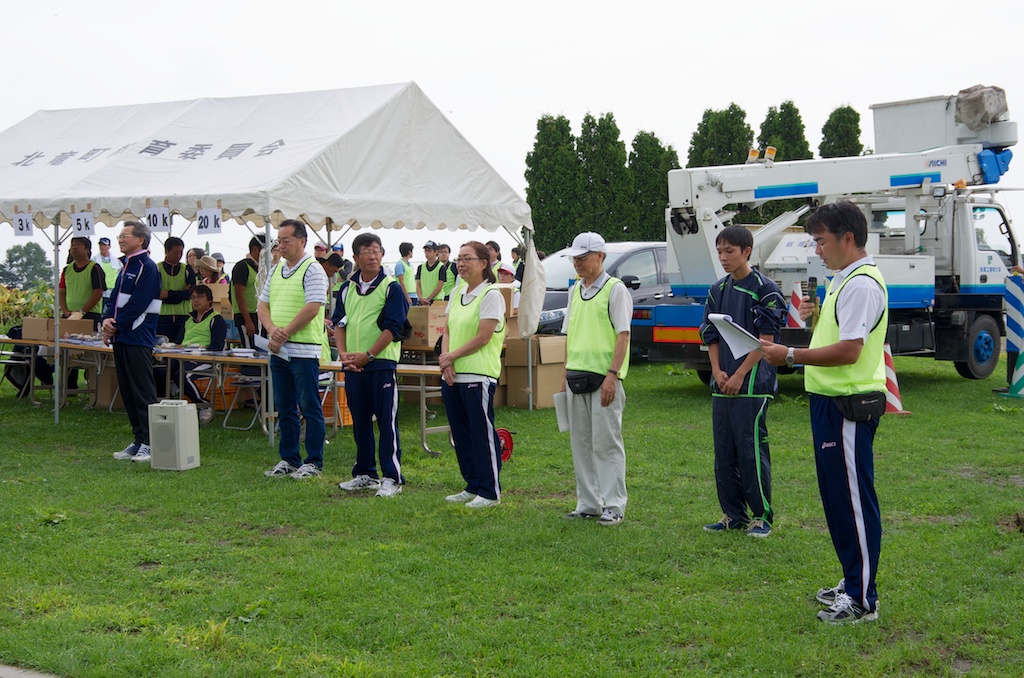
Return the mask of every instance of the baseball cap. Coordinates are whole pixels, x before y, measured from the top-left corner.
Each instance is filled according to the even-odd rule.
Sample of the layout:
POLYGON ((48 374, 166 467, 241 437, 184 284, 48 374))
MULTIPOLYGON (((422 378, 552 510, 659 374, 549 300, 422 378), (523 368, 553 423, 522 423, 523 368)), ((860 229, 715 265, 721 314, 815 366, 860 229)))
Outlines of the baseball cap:
POLYGON ((436 242, 432 240, 428 240, 423 246, 423 249, 437 250, 438 246, 436 242))
POLYGON ((314 246, 315 251, 316 250, 322 250, 326 251, 328 249, 327 248, 325 244, 321 242, 317 242, 314 246))
POLYGON ((344 264, 343 259, 336 253, 332 253, 325 261, 331 265, 337 268, 342 268, 344 264))
POLYGON ((577 257, 592 252, 606 252, 605 241, 601 235, 591 232, 585 232, 576 236, 573 241, 571 247, 567 249, 566 255, 570 257, 577 257))
POLYGON ((98 241, 99 244, 104 245, 109 245, 111 244, 111 240, 107 237, 101 237, 98 241))
POLYGON ((225 260, 224 255, 218 252, 216 252, 211 255, 214 260, 221 263, 225 262, 225 260))
POLYGON ((499 266, 499 272, 503 272, 514 275, 515 271, 511 264, 507 262, 501 262, 499 266))
POLYGON ((332 250, 336 252, 343 252, 344 248, 343 244, 339 242, 340 243, 336 243, 332 246, 332 250))

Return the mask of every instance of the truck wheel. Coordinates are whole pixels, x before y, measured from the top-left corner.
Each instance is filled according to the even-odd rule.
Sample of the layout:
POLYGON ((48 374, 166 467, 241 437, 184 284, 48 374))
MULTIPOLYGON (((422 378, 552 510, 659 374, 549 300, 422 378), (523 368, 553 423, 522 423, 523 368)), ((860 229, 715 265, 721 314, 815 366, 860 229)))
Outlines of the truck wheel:
POLYGON ((998 363, 1000 347, 1000 335, 998 326, 995 320, 989 315, 979 314, 975 319, 971 326, 968 338, 968 359, 964 361, 956 361, 955 366, 958 372, 962 377, 970 379, 985 379, 992 374, 998 363))
POLYGON ((706 385, 710 384, 712 377, 712 372, 709 370, 701 370, 697 369, 696 373, 701 382, 706 385))

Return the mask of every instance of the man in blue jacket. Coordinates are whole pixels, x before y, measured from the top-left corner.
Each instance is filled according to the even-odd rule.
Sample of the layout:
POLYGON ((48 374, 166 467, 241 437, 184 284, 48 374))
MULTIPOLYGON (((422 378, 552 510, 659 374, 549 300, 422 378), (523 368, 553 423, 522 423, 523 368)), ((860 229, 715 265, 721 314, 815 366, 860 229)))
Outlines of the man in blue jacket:
POLYGON ((134 434, 134 441, 123 450, 114 453, 114 459, 148 463, 151 457, 148 406, 158 400, 152 365, 152 356, 160 310, 161 278, 156 263, 149 257, 148 250, 151 235, 148 227, 136 221, 126 221, 118 239, 119 246, 124 256, 124 262, 103 315, 102 330, 105 344, 113 344, 113 355, 120 393, 134 434))

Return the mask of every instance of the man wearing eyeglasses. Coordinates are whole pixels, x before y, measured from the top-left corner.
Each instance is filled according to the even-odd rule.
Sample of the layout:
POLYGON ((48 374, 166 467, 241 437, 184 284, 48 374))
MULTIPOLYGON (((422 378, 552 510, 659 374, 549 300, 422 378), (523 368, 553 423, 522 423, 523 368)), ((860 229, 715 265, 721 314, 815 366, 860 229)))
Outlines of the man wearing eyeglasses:
POLYGON ((353 431, 357 452, 351 480, 340 483, 340 488, 347 491, 375 490, 378 497, 394 497, 402 491, 401 454, 397 425, 398 397, 396 373, 409 305, 401 284, 395 277, 386 275, 381 266, 383 254, 379 237, 371 232, 355 237, 352 246, 358 272, 341 284, 332 320, 335 327, 334 337, 340 360, 344 365, 346 394, 353 421, 353 431), (375 451, 373 418, 378 421, 379 445, 375 451), (380 476, 376 464, 375 454, 379 454, 380 476))
POLYGON ((123 266, 117 277, 110 301, 105 307, 101 324, 104 344, 113 344, 113 355, 120 394, 133 431, 134 441, 122 450, 113 454, 114 459, 148 463, 151 458, 148 406, 157 401, 156 385, 151 364, 161 306, 161 277, 156 263, 148 255, 151 233, 148 227, 137 221, 126 221, 118 238, 119 247, 125 258, 123 266))
POLYGON ((632 298, 624 284, 604 271, 605 241, 599 234, 590 232, 577 235, 569 250, 578 278, 570 291, 562 330, 567 336, 566 378, 563 383, 569 410, 571 448, 577 484, 577 504, 575 509, 564 517, 571 519, 596 519, 599 525, 614 526, 623 520, 627 497, 625 482, 625 453, 622 435, 622 420, 625 398, 622 382, 629 370, 628 352, 633 305, 632 298))
POLYGON ((270 273, 258 298, 257 311, 260 322, 266 329, 271 352, 270 367, 274 388, 274 404, 278 414, 281 433, 279 451, 281 461, 264 474, 269 477, 290 476, 298 480, 322 475, 325 421, 318 391, 319 365, 324 345, 324 319, 328 288, 328 278, 323 268, 306 252, 307 234, 305 225, 301 221, 290 219, 282 222, 278 230, 281 259, 270 273), (300 411, 306 422, 306 459, 302 463, 300 451, 300 411))

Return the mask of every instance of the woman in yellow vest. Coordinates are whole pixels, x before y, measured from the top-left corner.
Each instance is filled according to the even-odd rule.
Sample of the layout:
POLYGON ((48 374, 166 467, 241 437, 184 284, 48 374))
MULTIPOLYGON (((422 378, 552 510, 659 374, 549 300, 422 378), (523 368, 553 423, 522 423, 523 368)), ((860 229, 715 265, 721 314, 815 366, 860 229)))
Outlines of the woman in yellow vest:
MULTIPOLYGON (((191 292, 190 302, 193 310, 186 319, 182 336, 173 338, 176 342, 189 347, 202 347, 212 351, 224 351, 227 332, 227 323, 213 307, 213 294, 209 287, 199 284, 191 292)), ((193 380, 197 373, 209 370, 212 378, 212 364, 195 361, 176 361, 171 361, 171 383, 177 384, 181 370, 185 370, 186 375, 183 381, 184 394, 189 400, 197 405, 200 423, 204 425, 210 422, 213 416, 212 404, 203 397, 193 380)), ((155 367, 154 377, 160 391, 166 378, 166 367, 155 367)))
POLYGON ((450 502, 464 504, 470 508, 483 508, 500 504, 499 474, 501 466, 500 444, 494 424, 493 400, 501 366, 500 356, 505 334, 505 302, 500 292, 494 285, 496 278, 489 264, 487 247, 481 243, 473 241, 462 246, 457 259, 458 272, 465 283, 448 303, 448 319, 442 341, 442 352, 438 360, 442 371, 442 396, 455 444, 456 454, 466 486, 464 490, 445 499, 450 502))

